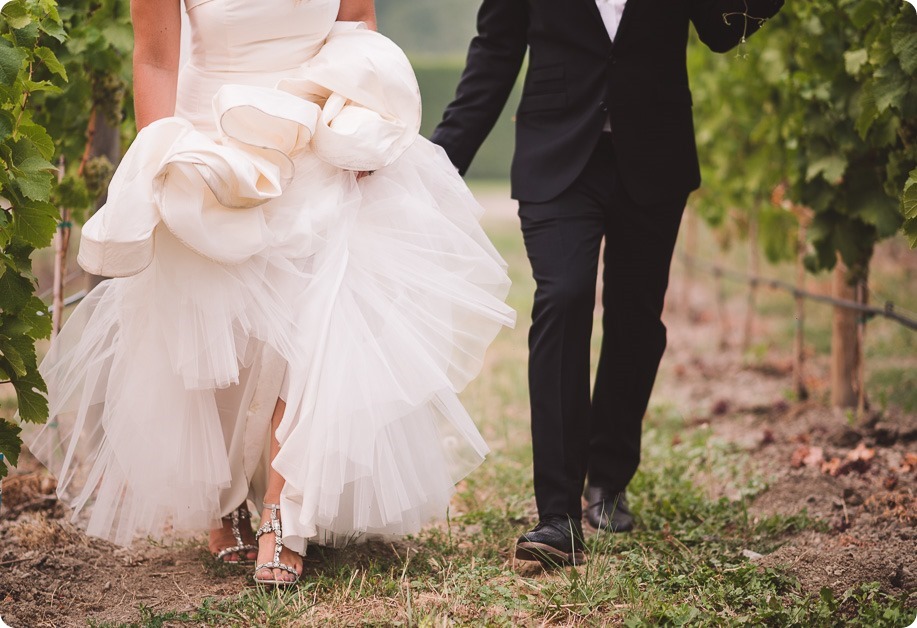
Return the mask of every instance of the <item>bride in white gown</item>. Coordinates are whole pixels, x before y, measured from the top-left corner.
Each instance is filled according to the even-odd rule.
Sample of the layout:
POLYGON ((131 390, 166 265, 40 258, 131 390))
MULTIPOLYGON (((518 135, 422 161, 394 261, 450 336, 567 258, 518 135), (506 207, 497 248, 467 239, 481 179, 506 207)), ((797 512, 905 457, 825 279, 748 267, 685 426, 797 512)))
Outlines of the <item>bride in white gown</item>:
POLYGON ((88 221, 82 233, 79 262, 89 272, 109 276, 73 313, 40 368, 49 388, 50 421, 28 438, 31 451, 59 477, 59 494, 88 533, 126 545, 138 537, 212 529, 210 546, 220 558, 255 559, 244 504, 249 498, 263 510, 256 581, 279 585, 297 580, 307 543, 337 543, 365 535, 407 535, 445 512, 455 483, 482 461, 488 449, 456 395, 479 372, 484 352, 502 325, 513 325, 514 313, 504 303, 509 284, 504 264, 477 223, 480 209, 442 151, 419 136, 420 102, 416 79, 400 48, 374 30, 373 0, 185 0, 191 28, 191 60, 178 72, 181 0, 133 0, 135 95, 139 133, 112 180, 107 205, 88 221))

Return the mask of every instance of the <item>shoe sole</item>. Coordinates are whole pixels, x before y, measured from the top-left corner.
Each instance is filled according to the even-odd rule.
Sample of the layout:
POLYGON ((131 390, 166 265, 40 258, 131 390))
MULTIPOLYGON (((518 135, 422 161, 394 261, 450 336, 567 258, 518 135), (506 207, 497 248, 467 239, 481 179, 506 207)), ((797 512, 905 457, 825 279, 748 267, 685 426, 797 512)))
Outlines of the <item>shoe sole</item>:
POLYGON ((545 544, 533 542, 524 542, 516 544, 515 555, 515 559, 524 561, 539 562, 543 565, 548 566, 580 566, 586 564, 587 560, 584 552, 577 551, 570 553, 564 552, 552 546, 545 544))
POLYGON ((611 526, 599 527, 595 526, 587 520, 584 527, 596 533, 607 533, 616 534, 625 533, 633 531, 634 527, 633 525, 626 527, 615 527, 611 526))

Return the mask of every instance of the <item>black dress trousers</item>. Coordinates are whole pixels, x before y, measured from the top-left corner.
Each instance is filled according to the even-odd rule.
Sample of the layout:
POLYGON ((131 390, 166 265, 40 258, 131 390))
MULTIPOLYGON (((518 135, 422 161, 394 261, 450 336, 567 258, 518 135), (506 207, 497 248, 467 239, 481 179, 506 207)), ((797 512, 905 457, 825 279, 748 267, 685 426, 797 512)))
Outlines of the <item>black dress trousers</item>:
POLYGON ((532 325, 529 337, 529 374, 536 500, 540 516, 557 515, 581 516, 581 497, 587 473, 591 485, 617 491, 625 489, 639 465, 642 421, 666 342, 666 330, 661 318, 674 246, 687 195, 660 204, 638 205, 628 195, 620 181, 612 138, 604 132, 584 170, 569 188, 548 202, 520 202, 520 215, 525 245, 536 283, 532 325), (603 335, 594 389, 590 396, 590 350, 599 252, 605 237, 603 287, 603 335))

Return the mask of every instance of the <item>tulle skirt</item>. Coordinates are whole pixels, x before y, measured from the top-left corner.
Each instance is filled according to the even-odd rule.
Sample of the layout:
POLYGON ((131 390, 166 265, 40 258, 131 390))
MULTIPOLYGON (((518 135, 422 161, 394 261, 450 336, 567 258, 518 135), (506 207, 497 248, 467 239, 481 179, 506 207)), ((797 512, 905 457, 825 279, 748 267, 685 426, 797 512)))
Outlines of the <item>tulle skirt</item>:
POLYGON ((358 182, 351 173, 323 162, 307 151, 294 155, 295 176, 280 196, 265 204, 259 234, 266 246, 240 263, 223 263, 188 247, 160 223, 150 265, 136 275, 104 281, 75 309, 40 368, 49 388, 50 422, 26 437, 32 452, 58 476, 60 494, 90 534, 126 544, 139 536, 197 532, 213 526, 247 497, 260 501, 269 469, 270 420, 279 397, 287 403, 276 434, 281 448, 272 466, 285 480, 281 501, 285 545, 302 552, 308 542, 334 544, 371 535, 404 535, 445 514, 455 484, 481 462, 488 449, 457 395, 481 369, 484 352, 502 326, 513 325, 514 313, 504 302, 509 286, 505 265, 477 222, 482 211, 439 148, 420 138, 393 164, 358 182))

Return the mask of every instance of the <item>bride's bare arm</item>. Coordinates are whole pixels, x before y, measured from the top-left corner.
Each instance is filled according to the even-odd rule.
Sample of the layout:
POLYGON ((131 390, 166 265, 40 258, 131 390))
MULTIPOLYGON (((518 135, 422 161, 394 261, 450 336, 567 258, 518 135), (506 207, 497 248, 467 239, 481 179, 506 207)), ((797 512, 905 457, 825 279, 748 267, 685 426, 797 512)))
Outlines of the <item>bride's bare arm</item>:
POLYGON ((135 38, 133 58, 134 94, 136 122, 138 130, 159 119, 173 115, 175 106, 180 48, 181 6, 180 0, 131 0, 131 14, 135 38))
POLYGON ((341 0, 337 21, 352 21, 365 22, 368 27, 373 30, 377 30, 376 17, 374 4, 374 0, 341 0))

